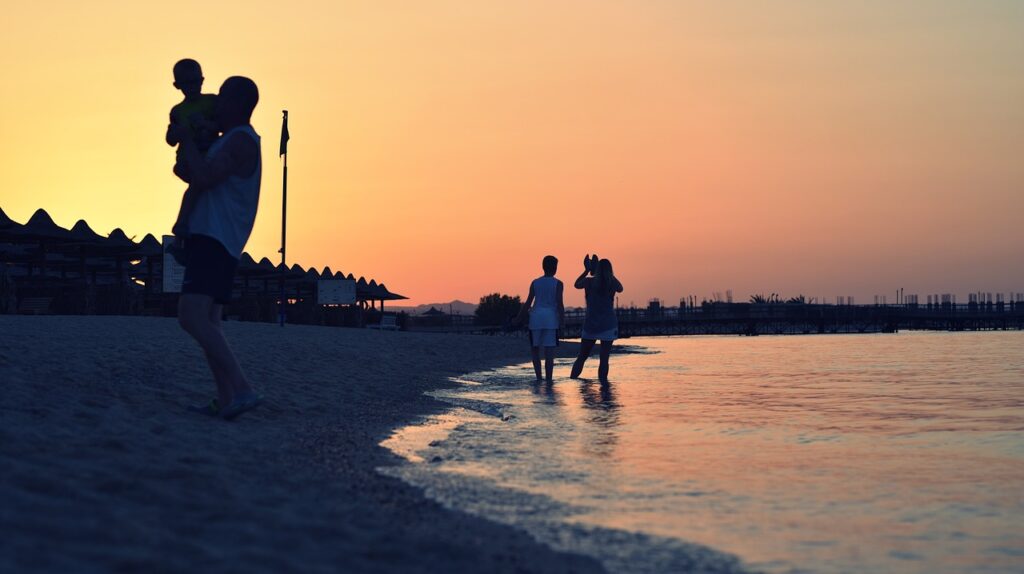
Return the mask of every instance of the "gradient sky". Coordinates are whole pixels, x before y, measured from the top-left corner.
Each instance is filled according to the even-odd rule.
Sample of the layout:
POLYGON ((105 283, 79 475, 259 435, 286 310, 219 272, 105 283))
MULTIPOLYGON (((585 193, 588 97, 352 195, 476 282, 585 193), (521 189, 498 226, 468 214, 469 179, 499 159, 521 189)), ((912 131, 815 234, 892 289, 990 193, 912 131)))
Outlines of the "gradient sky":
POLYGON ((163 141, 168 109, 182 97, 172 86, 171 66, 182 56, 201 61, 210 93, 229 75, 250 75, 262 89, 254 124, 263 137, 264 174, 260 212, 247 251, 278 260, 281 185, 277 148, 282 108, 290 109, 289 261, 373 277, 418 303, 477 298, 491 291, 523 294, 549 252, 563 260, 559 275, 570 284, 588 251, 611 258, 626 288, 621 303, 732 291, 740 301, 755 293, 818 296, 854 295, 860 303, 903 286, 908 294, 1024 291, 1024 157, 1024 1, 629 1, 263 2, 26 2, 5 6, 5 32, 0 38, 0 206, 18 222, 42 206, 64 227, 83 217, 101 234, 120 226, 130 235, 168 233, 184 187, 170 172, 175 153, 163 141))

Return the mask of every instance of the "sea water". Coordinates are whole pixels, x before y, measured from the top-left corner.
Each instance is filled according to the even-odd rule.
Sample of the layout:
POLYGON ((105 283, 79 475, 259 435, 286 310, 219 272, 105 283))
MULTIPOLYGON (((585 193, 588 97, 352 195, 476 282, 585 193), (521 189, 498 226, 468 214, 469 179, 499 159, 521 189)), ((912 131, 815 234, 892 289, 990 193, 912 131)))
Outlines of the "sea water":
POLYGON ((519 526, 555 548, 594 555, 612 572, 706 571, 983 573, 1024 571, 1024 332, 946 333, 905 332, 896 334, 628 339, 617 344, 627 353, 612 355, 610 383, 596 381, 597 357, 591 358, 580 381, 567 378, 570 361, 559 361, 554 384, 535 383, 531 364, 462 376, 459 388, 435 394, 454 408, 399 430, 384 443, 409 461, 385 471, 425 488, 427 495, 455 508, 519 526))

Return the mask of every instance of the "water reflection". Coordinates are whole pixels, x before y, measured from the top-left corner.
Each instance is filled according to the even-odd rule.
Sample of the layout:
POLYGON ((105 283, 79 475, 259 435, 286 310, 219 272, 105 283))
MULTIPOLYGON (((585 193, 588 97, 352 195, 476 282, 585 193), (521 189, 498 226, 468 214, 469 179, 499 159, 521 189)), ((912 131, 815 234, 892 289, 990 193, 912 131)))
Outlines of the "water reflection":
POLYGON ((540 381, 534 381, 531 386, 532 393, 541 398, 540 402, 555 405, 562 405, 560 394, 556 392, 553 382, 549 381, 542 382, 540 381))
POLYGON ((584 431, 583 436, 583 451, 592 456, 603 458, 611 458, 615 453, 615 448, 618 443, 618 433, 617 429, 621 424, 621 418, 620 405, 615 399, 612 383, 608 382, 603 382, 596 384, 591 380, 582 380, 579 389, 582 400, 583 420, 593 427, 584 431))
MULTIPOLYGON (((429 465, 431 469, 488 477, 511 489, 538 493, 587 510, 576 522, 692 541, 741 555, 756 572, 927 572, 935 574, 974 572, 1019 572, 1024 543, 1018 534, 1024 513, 1019 492, 1024 480, 1024 424, 1023 331, 961 334, 933 333, 867 336, 656 339, 646 342, 660 353, 623 355, 617 362, 617 380, 605 386, 592 379, 525 385, 530 366, 518 367, 514 377, 479 378, 484 384, 463 388, 458 397, 506 406, 516 417, 509 423, 492 416, 465 422, 450 431, 458 440, 444 441, 441 457, 461 464, 429 465)), ((511 516, 504 505, 495 516, 511 516)), ((530 507, 531 520, 543 514, 530 507)))

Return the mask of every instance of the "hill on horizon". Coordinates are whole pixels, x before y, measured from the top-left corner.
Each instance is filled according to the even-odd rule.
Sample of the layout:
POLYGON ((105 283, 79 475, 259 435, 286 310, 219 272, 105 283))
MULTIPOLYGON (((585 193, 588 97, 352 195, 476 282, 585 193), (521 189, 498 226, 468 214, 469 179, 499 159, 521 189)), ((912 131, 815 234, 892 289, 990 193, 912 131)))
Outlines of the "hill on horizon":
POLYGON ((413 306, 390 305, 386 307, 385 311, 400 312, 405 312, 411 315, 419 315, 427 311, 432 307, 443 312, 465 315, 471 315, 475 313, 477 305, 456 299, 450 302, 438 303, 431 303, 413 306))

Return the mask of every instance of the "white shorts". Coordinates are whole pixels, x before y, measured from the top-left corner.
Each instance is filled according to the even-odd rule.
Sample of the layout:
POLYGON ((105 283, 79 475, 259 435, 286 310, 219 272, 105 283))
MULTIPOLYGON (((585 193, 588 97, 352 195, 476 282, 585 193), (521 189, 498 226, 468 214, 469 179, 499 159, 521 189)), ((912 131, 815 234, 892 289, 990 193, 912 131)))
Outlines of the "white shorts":
POLYGON ((612 341, 618 339, 618 328, 614 328, 599 332, 592 332, 584 329, 581 335, 581 339, 607 341, 612 341))
POLYGON ((556 329, 530 329, 531 346, 536 347, 555 347, 559 344, 557 342, 556 329))

